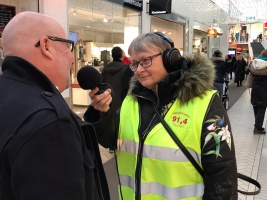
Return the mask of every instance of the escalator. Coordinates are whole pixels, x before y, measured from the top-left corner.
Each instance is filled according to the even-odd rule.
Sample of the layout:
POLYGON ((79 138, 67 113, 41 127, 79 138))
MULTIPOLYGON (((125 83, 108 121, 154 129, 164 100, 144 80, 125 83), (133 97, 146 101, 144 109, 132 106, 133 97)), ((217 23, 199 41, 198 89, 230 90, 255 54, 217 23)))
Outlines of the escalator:
POLYGON ((252 52, 253 50, 253 55, 254 57, 258 57, 264 49, 264 48, 261 42, 251 42, 250 45, 251 43, 252 52))

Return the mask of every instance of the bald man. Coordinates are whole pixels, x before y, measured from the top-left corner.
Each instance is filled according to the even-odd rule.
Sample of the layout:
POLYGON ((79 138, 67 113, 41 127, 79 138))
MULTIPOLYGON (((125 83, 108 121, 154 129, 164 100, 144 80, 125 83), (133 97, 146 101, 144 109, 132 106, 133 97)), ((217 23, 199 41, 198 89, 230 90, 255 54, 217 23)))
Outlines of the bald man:
MULTIPOLYGON (((107 183, 102 164, 93 125, 88 123, 84 122, 71 111, 60 93, 70 86, 70 70, 74 62, 73 50, 74 42, 66 38, 66 34, 58 22, 51 18, 41 14, 32 12, 20 12, 7 25, 2 34, 2 44, 5 56, 2 67, 3 72, 0 76, 0 185, 0 200, 92 200, 96 199, 109 200, 109 193, 107 183)), ((102 94, 110 104, 111 99, 109 90, 102 94)))

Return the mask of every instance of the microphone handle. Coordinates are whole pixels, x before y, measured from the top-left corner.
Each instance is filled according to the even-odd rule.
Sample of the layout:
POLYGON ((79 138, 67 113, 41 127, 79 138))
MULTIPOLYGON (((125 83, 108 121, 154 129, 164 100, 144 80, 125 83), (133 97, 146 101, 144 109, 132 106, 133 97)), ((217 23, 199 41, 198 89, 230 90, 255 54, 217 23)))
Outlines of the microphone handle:
POLYGON ((99 90, 96 94, 98 95, 104 93, 105 90, 109 88, 110 88, 108 84, 106 83, 101 83, 97 86, 99 89, 99 90))

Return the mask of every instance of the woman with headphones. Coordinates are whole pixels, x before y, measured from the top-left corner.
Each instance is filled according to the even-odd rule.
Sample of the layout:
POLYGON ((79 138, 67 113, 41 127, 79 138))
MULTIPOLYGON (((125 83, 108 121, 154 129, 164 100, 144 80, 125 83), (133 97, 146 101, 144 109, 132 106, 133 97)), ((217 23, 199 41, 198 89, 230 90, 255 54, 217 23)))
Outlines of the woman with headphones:
POLYGON ((237 200, 237 171, 234 144, 229 118, 216 91, 212 89, 215 76, 214 66, 209 59, 198 55, 193 55, 186 58, 182 57, 178 49, 174 48, 173 41, 164 34, 158 32, 142 34, 133 40, 128 50, 131 60, 130 68, 135 73, 130 83, 130 88, 115 119, 110 106, 110 97, 106 94, 96 95, 98 88, 93 89, 89 94, 92 100, 91 105, 84 116, 85 121, 95 122, 96 131, 99 135, 98 140, 101 145, 107 148, 117 142, 117 153, 116 151, 120 188, 120 198, 126 200, 149 200, 153 199, 162 200, 174 200, 183 199, 198 200, 202 199, 209 200, 237 200), (106 116, 100 119, 93 118, 94 113, 100 111, 100 116, 106 116), (193 164, 186 151, 193 157, 198 167, 193 164))

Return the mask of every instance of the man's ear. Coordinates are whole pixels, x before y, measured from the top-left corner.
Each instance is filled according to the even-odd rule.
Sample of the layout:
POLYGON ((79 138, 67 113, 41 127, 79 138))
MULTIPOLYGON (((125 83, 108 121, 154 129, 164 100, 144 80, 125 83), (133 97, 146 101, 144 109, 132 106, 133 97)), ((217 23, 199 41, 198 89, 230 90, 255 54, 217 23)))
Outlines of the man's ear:
POLYGON ((45 36, 41 38, 40 41, 40 47, 39 47, 44 56, 49 57, 47 58, 52 59, 53 57, 50 50, 52 50, 51 47, 52 49, 51 43, 53 41, 50 40, 45 36))

